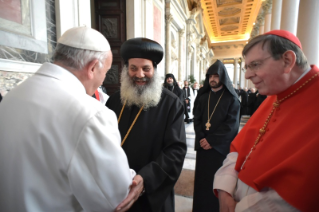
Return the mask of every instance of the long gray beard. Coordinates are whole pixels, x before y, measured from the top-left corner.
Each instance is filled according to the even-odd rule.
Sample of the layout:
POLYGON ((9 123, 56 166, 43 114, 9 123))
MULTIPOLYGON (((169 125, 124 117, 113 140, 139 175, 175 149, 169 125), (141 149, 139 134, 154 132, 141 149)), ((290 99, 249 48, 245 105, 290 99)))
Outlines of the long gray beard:
POLYGON ((129 106, 135 105, 141 108, 144 104, 144 110, 148 109, 148 108, 157 106, 160 100, 162 91, 162 80, 158 74, 156 70, 154 70, 154 74, 153 76, 148 83, 142 86, 135 85, 133 81, 128 74, 128 70, 126 66, 124 66, 122 70, 121 77, 121 92, 120 90, 122 105, 126 100, 126 105, 129 106))

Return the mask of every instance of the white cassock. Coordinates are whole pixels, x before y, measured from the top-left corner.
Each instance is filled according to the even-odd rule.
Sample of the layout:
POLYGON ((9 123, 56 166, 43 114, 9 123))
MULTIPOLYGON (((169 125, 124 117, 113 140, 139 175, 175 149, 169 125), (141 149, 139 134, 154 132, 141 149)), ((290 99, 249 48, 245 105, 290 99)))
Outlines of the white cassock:
POLYGON ((190 112, 188 113, 189 117, 189 119, 193 119, 193 110, 195 98, 193 90, 190 86, 189 89, 190 87, 190 97, 189 95, 190 103, 190 112))
POLYGON ((0 207, 2 211, 113 211, 122 200, 128 195, 133 176, 130 171, 126 155, 120 145, 121 139, 115 113, 87 94, 83 85, 73 74, 59 66, 49 63, 44 63, 34 75, 9 92, 0 105, 0 207))

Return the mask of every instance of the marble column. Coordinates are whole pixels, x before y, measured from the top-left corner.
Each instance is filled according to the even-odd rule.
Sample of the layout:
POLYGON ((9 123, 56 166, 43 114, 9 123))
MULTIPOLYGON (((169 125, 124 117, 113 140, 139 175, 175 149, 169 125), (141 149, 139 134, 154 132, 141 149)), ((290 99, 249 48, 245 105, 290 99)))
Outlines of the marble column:
POLYGON ((271 30, 280 29, 281 16, 282 4, 282 0, 272 0, 272 9, 271 26, 271 30))
POLYGON ((310 0, 304 1, 300 1, 299 10, 299 15, 297 32, 297 36, 300 40, 304 54, 306 55, 309 64, 314 64, 318 66, 319 64, 319 20, 317 16, 316 18, 316 15, 319 10, 319 1, 317 0, 310 0))
POLYGON ((242 58, 241 61, 239 64, 239 84, 235 86, 236 88, 241 87, 241 83, 243 75, 242 68, 243 63, 242 62, 242 58))
POLYGON ((201 58, 200 56, 199 67, 199 72, 198 79, 195 81, 199 82, 201 78, 202 73, 203 61, 204 61, 202 56, 201 58))
POLYGON ((182 29, 179 32, 179 47, 178 58, 179 56, 178 61, 178 81, 182 81, 182 56, 183 58, 182 53, 183 49, 182 48, 183 46, 182 41, 185 31, 186 30, 182 29))
POLYGON ((259 22, 260 23, 259 26, 259 35, 264 34, 264 19, 260 19, 259 22))
POLYGON ((271 24, 271 18, 272 16, 271 11, 271 7, 272 7, 271 3, 267 3, 264 8, 265 14, 264 30, 264 33, 268 32, 269 30, 270 32, 271 24))
POLYGON ((236 87, 237 87, 237 83, 238 79, 237 74, 238 76, 238 58, 235 58, 234 63, 234 70, 233 83, 235 86, 236 87))
POLYGON ((172 15, 166 15, 165 18, 166 23, 165 28, 165 42, 166 40, 165 47, 165 74, 170 73, 170 69, 171 55, 171 35, 170 31, 172 19, 173 19, 172 15))
MULTIPOLYGON (((282 6, 281 23, 280 27, 281 29, 289 31, 295 35, 296 35, 297 31, 298 15, 299 5, 299 1, 301 0, 282 0, 282 6)), ((313 15, 317 13, 312 14, 313 15)))
POLYGON ((186 62, 186 70, 184 70, 185 76, 184 75, 184 80, 187 79, 188 76, 190 72, 191 68, 191 63, 192 49, 191 45, 192 41, 192 35, 193 33, 191 29, 194 22, 194 20, 193 19, 189 19, 185 22, 187 23, 186 30, 186 62))
POLYGON ((241 88, 244 87, 246 79, 245 81, 245 73, 244 68, 245 64, 244 60, 242 60, 241 65, 242 69, 241 67, 241 73, 240 86, 241 88))

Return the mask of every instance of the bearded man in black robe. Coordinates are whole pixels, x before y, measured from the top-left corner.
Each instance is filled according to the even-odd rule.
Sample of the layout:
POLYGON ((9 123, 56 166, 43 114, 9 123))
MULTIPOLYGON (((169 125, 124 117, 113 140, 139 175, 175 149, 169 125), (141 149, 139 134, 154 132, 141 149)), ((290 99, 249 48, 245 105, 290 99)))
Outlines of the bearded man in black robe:
POLYGON ((186 143, 185 127, 183 121, 184 109, 183 104, 176 95, 164 88, 159 75, 156 70, 157 64, 162 60, 163 54, 163 49, 161 45, 154 41, 144 38, 134 38, 125 42, 121 47, 121 55, 125 63, 121 76, 121 90, 108 98, 106 106, 115 112, 118 118, 119 128, 123 141, 122 146, 127 156, 130 168, 135 170, 137 174, 134 178, 129 195, 117 208, 123 211, 130 207, 129 211, 142 212, 174 212, 174 186, 181 172, 187 148, 186 143))
POLYGON ((166 74, 165 80, 164 83, 164 87, 171 91, 179 97, 182 102, 184 101, 184 98, 185 100, 184 94, 182 90, 177 83, 176 79, 175 79, 174 75, 169 73, 170 74, 166 74))
POLYGON ((193 202, 193 212, 204 212, 219 211, 219 203, 213 192, 214 173, 221 167, 223 162, 230 150, 230 144, 237 134, 239 126, 239 121, 240 103, 237 95, 228 76, 227 71, 224 65, 221 61, 217 60, 207 71, 204 86, 199 92, 195 101, 194 112, 195 146, 195 150, 197 151, 196 158, 195 178, 193 202))

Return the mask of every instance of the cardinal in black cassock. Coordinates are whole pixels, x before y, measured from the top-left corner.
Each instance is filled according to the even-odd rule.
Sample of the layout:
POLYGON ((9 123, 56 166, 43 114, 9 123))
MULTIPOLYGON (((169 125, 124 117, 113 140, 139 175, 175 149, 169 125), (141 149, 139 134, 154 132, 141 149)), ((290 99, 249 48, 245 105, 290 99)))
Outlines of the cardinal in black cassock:
POLYGON ((237 95, 228 76, 226 68, 222 62, 218 60, 208 69, 203 88, 200 89, 195 101, 194 110, 194 127, 196 136, 195 139, 196 160, 195 177, 193 204, 193 212, 202 212, 219 211, 219 203, 213 192, 214 173, 221 167, 223 162, 230 150, 230 144, 237 134, 239 126, 239 121, 240 103, 237 95))
POLYGON ((141 195, 129 210, 137 212, 174 212, 174 186, 181 172, 187 148, 186 143, 185 127, 183 121, 184 109, 183 104, 177 96, 162 86, 162 81, 156 70, 157 64, 162 60, 163 54, 163 49, 157 42, 144 38, 134 38, 125 42, 121 48, 121 55, 125 63, 121 76, 121 90, 110 97, 105 105, 115 112, 119 120, 119 128, 121 136, 124 141, 123 148, 127 156, 130 167, 136 171, 138 177, 142 177, 143 181, 144 191, 140 193, 141 195), (150 60, 153 67, 146 66, 140 67, 131 63, 138 58, 150 60), (135 71, 142 72, 146 75, 140 78, 131 76, 135 71), (153 70, 154 74, 151 78, 147 77, 153 70), (145 84, 139 82, 145 81, 145 84))

